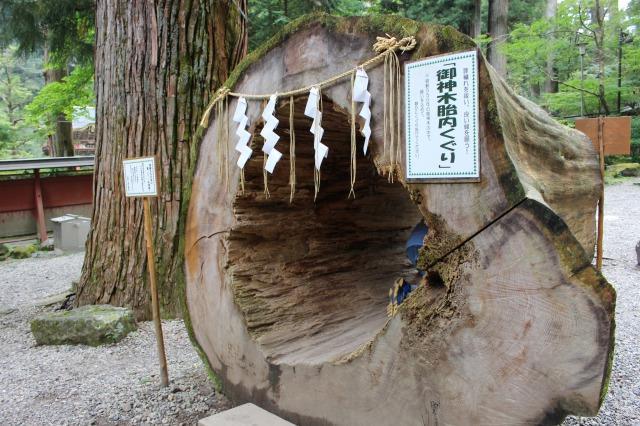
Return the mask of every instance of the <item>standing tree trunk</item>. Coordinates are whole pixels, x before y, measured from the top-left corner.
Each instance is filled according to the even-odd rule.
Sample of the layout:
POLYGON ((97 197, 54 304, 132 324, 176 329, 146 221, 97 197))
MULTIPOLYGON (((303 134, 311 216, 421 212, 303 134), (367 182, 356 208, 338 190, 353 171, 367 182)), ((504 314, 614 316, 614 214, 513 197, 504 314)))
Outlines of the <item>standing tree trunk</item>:
POLYGON ((209 100, 209 94, 226 78, 229 71, 246 53, 245 23, 239 10, 247 1, 205 0, 199 2, 171 0, 161 2, 117 0, 97 0, 96 12, 95 88, 97 97, 96 120, 96 159, 92 228, 87 241, 85 262, 77 291, 78 304, 108 303, 133 308, 138 318, 150 318, 150 300, 147 285, 146 261, 142 227, 142 205, 139 199, 125 199, 121 174, 122 160, 126 158, 155 155, 159 166, 159 196, 152 201, 155 254, 157 260, 161 309, 163 316, 181 315, 182 250, 179 250, 183 226, 180 213, 184 209, 194 159, 189 156, 191 144, 196 143, 199 120, 209 100))
POLYGON ((595 25, 593 31, 594 37, 594 41, 596 48, 596 61, 598 65, 598 81, 599 113, 602 114, 609 115, 610 111, 605 94, 605 64, 606 58, 604 42, 605 44, 605 18, 608 11, 602 6, 600 1, 596 0, 593 10, 592 20, 595 25))
POLYGON ((505 43, 506 38, 508 34, 508 12, 509 0, 489 0, 489 25, 488 30, 492 40, 488 48, 488 59, 500 76, 505 77, 507 72, 507 68, 506 57, 500 50, 501 45, 505 43))
POLYGON ((68 120, 64 113, 62 113, 57 116, 56 125, 56 131, 53 137, 55 148, 55 156, 62 157, 74 156, 74 151, 72 129, 72 122, 68 120))
POLYGON ((482 7, 482 0, 474 0, 474 4, 473 15, 470 27, 470 35, 473 39, 477 37, 481 34, 482 28, 482 21, 481 17, 482 7))
MULTIPOLYGON (((59 157, 74 156, 74 151, 72 137, 72 125, 63 112, 56 113, 56 120, 55 133, 50 138, 50 146, 54 149, 49 155, 59 157)), ((67 74, 66 69, 55 67, 57 68, 48 68, 43 72, 46 85, 54 82, 60 82, 67 74)), ((45 43, 44 50, 44 59, 46 65, 49 61, 49 48, 45 43)))
MULTIPOLYGON (((556 70, 554 64, 554 56, 552 51, 547 58, 546 71, 547 77, 545 81, 545 85, 544 90, 547 93, 558 93, 558 83, 556 74, 556 70)), ((545 18, 550 21, 555 19, 557 11, 557 0, 547 0, 545 12, 545 18)))

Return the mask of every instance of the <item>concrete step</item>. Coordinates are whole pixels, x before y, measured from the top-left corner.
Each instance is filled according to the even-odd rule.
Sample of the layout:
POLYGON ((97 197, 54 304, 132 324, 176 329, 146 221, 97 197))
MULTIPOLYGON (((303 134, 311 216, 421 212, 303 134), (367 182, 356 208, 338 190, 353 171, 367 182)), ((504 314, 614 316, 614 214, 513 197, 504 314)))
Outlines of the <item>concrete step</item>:
POLYGON ((295 425, 251 403, 247 403, 231 409, 199 420, 198 426, 295 426, 295 425))

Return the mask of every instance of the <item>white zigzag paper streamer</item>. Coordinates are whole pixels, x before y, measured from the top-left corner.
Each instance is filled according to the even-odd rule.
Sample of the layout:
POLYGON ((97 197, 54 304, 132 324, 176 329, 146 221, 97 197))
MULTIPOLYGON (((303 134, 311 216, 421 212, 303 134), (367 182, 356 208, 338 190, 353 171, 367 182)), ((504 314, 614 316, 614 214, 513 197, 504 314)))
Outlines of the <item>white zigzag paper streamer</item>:
POLYGON ((262 117, 265 121, 264 126, 260 133, 260 134, 265 140, 262 150, 268 156, 264 167, 269 173, 273 173, 274 167, 283 155, 275 149, 275 146, 280 137, 273 131, 278 126, 279 120, 272 114, 274 113, 277 99, 277 95, 275 94, 270 96, 270 98, 262 114, 262 117))
POLYGON ((248 122, 248 117, 246 116, 247 100, 243 97, 239 97, 236 109, 232 118, 234 122, 239 123, 237 130, 235 132, 239 139, 234 149, 239 152, 240 156, 237 162, 238 167, 242 169, 252 154, 252 150, 248 145, 251 135, 246 129, 248 122))
POLYGON ((361 130, 361 132, 365 139, 363 147, 364 154, 366 155, 368 147, 371 131, 370 123, 371 115, 370 105, 371 99, 371 95, 368 91, 368 76, 363 68, 357 68, 353 89, 353 99, 354 101, 363 103, 359 116, 364 119, 364 124, 361 130))
POLYGON ((315 167, 319 172, 323 159, 328 156, 328 146, 322 143, 321 140, 325 130, 321 127, 322 117, 322 112, 318 110, 319 100, 319 90, 317 86, 310 89, 309 95, 304 114, 313 119, 312 125, 310 130, 314 137, 314 148, 315 152, 314 159, 315 167))

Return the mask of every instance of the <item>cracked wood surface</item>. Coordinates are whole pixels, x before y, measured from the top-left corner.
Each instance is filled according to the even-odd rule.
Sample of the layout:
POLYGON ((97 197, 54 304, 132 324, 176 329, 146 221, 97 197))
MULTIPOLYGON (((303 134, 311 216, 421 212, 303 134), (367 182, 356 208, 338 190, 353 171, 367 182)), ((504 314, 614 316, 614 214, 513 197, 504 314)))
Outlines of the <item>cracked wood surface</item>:
MULTIPOLYGON (((553 424, 569 413, 591 415, 597 412, 608 377, 613 342, 615 291, 591 266, 594 236, 594 214, 600 182, 594 148, 577 132, 560 126, 540 110, 512 93, 482 59, 480 63, 480 128, 482 179, 480 184, 389 184, 377 174, 375 166, 384 163, 382 133, 382 68, 369 71, 373 119, 370 157, 359 157, 356 201, 348 201, 349 93, 347 84, 324 90, 330 153, 323 168, 320 198, 313 205, 309 124, 299 115, 295 119, 299 191, 292 206, 288 201, 288 104, 280 102, 282 159, 269 183, 271 199, 262 197, 261 142, 253 138, 254 157, 246 169, 247 193, 239 194, 239 173, 232 163, 230 188, 216 175, 219 165, 214 116, 201 147, 188 216, 186 239, 187 304, 196 338, 230 396, 238 401, 250 400, 298 424, 553 424), (402 261, 406 234, 421 216, 431 227, 419 262, 429 267, 432 284, 414 291, 393 319, 385 319, 384 302, 395 277, 411 272, 402 261)), ((304 23, 245 70, 233 90, 247 93, 286 90, 327 78, 369 58, 372 41, 386 30, 371 18, 320 18, 317 23, 304 23), (301 44, 332 56, 296 55, 301 44)), ((470 42, 450 29, 400 20, 396 25, 414 29, 418 44, 412 59, 468 48, 470 42)), ((257 119, 262 105, 250 101, 247 115, 257 119)), ((259 134, 260 122, 250 130, 259 134)))

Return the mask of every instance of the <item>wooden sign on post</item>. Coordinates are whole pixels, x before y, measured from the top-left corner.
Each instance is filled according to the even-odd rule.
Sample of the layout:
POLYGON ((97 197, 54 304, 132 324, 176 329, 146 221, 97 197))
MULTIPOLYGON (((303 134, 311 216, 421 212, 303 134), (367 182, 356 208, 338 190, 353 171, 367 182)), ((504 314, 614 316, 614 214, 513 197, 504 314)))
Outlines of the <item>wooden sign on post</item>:
POLYGON ((441 182, 478 182, 480 178, 480 167, 478 119, 478 71, 477 50, 472 50, 451 54, 435 56, 405 64, 405 119, 406 163, 406 179, 410 182, 436 181, 441 182))
POLYGON ((127 197, 143 197, 144 229, 146 243, 148 266, 150 279, 153 317, 155 327, 161 372, 161 385, 165 387, 168 386, 168 373, 160 315, 159 306, 154 253, 152 227, 149 199, 158 195, 156 172, 155 157, 144 157, 142 158, 129 159, 123 161, 123 169, 125 189, 125 193, 127 197))

